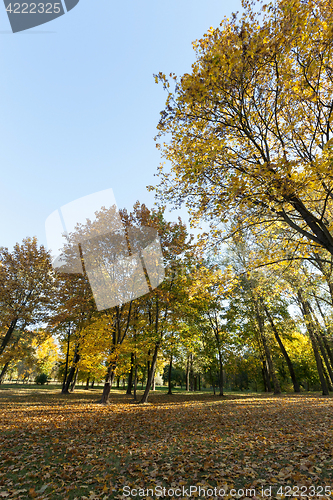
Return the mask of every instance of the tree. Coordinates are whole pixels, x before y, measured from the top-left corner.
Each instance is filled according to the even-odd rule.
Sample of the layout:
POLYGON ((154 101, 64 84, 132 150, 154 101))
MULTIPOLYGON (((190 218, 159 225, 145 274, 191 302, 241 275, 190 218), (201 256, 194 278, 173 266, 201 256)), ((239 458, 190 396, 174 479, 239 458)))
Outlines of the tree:
POLYGON ((34 356, 35 360, 35 368, 38 374, 44 374, 50 377, 54 374, 55 367, 58 360, 58 348, 56 343, 53 337, 49 336, 47 339, 41 342, 38 342, 38 338, 33 340, 32 344, 35 350, 34 356))
POLYGON ((156 214, 160 217, 156 217, 154 221, 161 236, 162 248, 166 278, 160 286, 151 292, 146 301, 146 311, 148 319, 148 327, 149 333, 153 341, 153 353, 149 367, 146 387, 140 403, 147 403, 150 390, 154 378, 159 352, 165 342, 168 344, 171 339, 173 330, 177 330, 179 326, 179 319, 181 312, 185 307, 187 295, 184 279, 182 272, 184 262, 192 253, 191 242, 192 238, 188 235, 186 227, 179 218, 179 223, 170 223, 160 216, 163 214, 156 214))
POLYGON ((87 277, 79 274, 65 274, 58 276, 57 284, 57 298, 55 310, 49 322, 55 333, 60 333, 60 340, 65 342, 66 346, 66 357, 62 393, 67 394, 77 372, 79 362, 81 358, 81 349, 83 338, 86 333, 86 327, 92 320, 96 314, 96 309, 87 277), (72 362, 71 367, 69 370, 70 354, 72 355, 72 362))
POLYGON ((289 228, 301 244, 310 242, 316 248, 322 247, 333 255, 333 234, 332 217, 333 205, 332 136, 333 86, 333 28, 332 24, 333 4, 327 0, 277 0, 258 10, 255 2, 243 0, 244 13, 239 20, 235 14, 231 19, 224 19, 219 28, 209 30, 202 39, 194 43, 197 53, 197 60, 192 66, 192 72, 179 78, 170 74, 177 81, 174 92, 169 91, 170 84, 163 72, 156 76, 156 81, 161 81, 169 92, 165 110, 161 112, 158 138, 171 135, 169 143, 158 144, 165 159, 172 162, 171 172, 166 174, 161 166, 159 173, 162 179, 156 191, 159 197, 174 204, 186 202, 193 219, 207 218, 214 226, 231 219, 236 221, 234 232, 243 226, 269 225, 273 222, 289 228))
MULTIPOLYGON (((107 371, 101 403, 107 405, 112 384, 116 371, 120 372, 119 361, 128 333, 135 330, 136 314, 145 315, 148 320, 148 329, 154 338, 153 355, 149 366, 147 387, 143 399, 147 400, 151 384, 154 376, 158 354, 164 332, 167 328, 172 301, 169 292, 174 285, 175 269, 181 266, 181 256, 189 245, 186 229, 180 220, 178 224, 167 222, 164 218, 164 209, 151 210, 137 202, 130 214, 125 210, 117 211, 115 207, 103 208, 97 212, 93 221, 87 220, 85 224, 78 224, 71 235, 59 261, 62 266, 58 269, 63 273, 73 272, 73 279, 79 280, 76 273, 81 269, 82 280, 90 283, 98 311, 87 304, 82 293, 84 321, 78 330, 78 341, 74 351, 73 362, 69 377, 73 375, 82 355, 87 331, 92 328, 91 320, 96 316, 105 329, 105 336, 109 339, 108 348, 103 347, 107 364, 107 371), (157 235, 161 239, 163 251, 164 266, 171 278, 168 282, 156 288, 165 274, 157 246, 157 235), (119 273, 120 267, 127 265, 126 272, 119 273), (104 279, 108 286, 101 286, 101 294, 98 285, 103 283, 104 279), (136 267, 132 264, 136 261, 136 267)), ((57 320, 63 329, 67 324, 67 343, 69 347, 69 322, 76 321, 76 312, 65 303, 61 305, 57 320)), ((89 300, 89 294, 87 285, 86 300, 89 300)), ((68 389, 68 379, 64 391, 68 389)), ((72 296, 69 292, 69 304, 72 296)), ((80 298, 78 312, 82 302, 80 298)))
POLYGON ((49 318, 55 293, 54 277, 51 264, 50 256, 43 246, 38 246, 36 238, 25 238, 20 246, 17 242, 12 253, 7 248, 1 247, 0 252, 0 324, 5 333, 2 337, 0 347, 0 356, 10 344, 15 329, 21 332, 25 331, 28 326, 44 322, 49 318))
MULTIPOLYGON (((197 312, 197 320, 200 326, 202 340, 206 350, 210 346, 213 353, 213 357, 217 356, 218 360, 218 365, 219 395, 223 397, 224 373, 224 367, 230 356, 231 352, 236 352, 237 350, 231 335, 226 326, 226 304, 234 286, 237 282, 227 265, 223 270, 215 264, 202 260, 197 268, 193 272, 192 285, 190 289, 190 303, 194 309, 193 313, 197 312)), ((212 381, 215 379, 211 376, 212 381)))

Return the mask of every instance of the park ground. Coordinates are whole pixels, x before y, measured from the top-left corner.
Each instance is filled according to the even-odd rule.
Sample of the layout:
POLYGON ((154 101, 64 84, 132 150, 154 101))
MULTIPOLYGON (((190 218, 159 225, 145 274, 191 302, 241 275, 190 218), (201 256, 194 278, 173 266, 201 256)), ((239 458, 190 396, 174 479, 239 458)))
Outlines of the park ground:
POLYGON ((328 493, 333 487, 333 397, 321 397, 318 393, 286 394, 277 396, 252 393, 242 394, 228 393, 223 398, 206 393, 178 392, 171 396, 162 391, 153 392, 147 405, 136 404, 122 391, 112 390, 109 406, 98 405, 102 388, 90 390, 79 389, 71 395, 60 395, 60 387, 51 386, 43 387, 4 385, 0 391, 0 499, 88 499, 145 498, 197 498, 201 486, 201 498, 223 498, 211 493, 215 487, 225 493, 224 498, 291 498, 331 498, 328 493))

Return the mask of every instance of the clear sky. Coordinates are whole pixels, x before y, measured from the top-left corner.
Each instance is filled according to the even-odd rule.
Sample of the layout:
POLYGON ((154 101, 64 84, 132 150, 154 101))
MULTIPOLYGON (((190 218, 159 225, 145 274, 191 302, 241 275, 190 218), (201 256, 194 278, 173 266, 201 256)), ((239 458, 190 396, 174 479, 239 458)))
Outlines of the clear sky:
MULTIPOLYGON (((241 9, 239 1, 213 0, 80 0, 79 4, 69 13, 51 22, 24 32, 12 34, 3 2, 0 6, 1 96, 1 141, 0 154, 1 176, 1 193, 0 246, 11 247, 26 236, 37 236, 40 243, 46 243, 44 224, 49 214, 59 207, 76 199, 107 188, 112 188, 119 207, 130 209, 137 199, 151 207, 154 202, 153 194, 147 192, 146 185, 156 183, 155 173, 161 159, 153 141, 160 112, 164 107, 166 95, 161 85, 154 84, 153 74, 158 72, 182 74, 190 71, 195 55, 191 42, 200 37, 212 26, 217 27, 224 16, 241 9)), ((177 214, 171 213, 170 218, 175 219, 177 214)))

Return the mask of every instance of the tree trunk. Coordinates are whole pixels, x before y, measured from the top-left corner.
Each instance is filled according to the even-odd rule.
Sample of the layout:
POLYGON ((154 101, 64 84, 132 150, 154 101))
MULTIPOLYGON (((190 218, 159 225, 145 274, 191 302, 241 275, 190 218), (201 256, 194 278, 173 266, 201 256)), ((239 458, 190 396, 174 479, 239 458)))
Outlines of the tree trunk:
POLYGON ((65 371, 64 376, 62 389, 62 393, 65 393, 66 381, 68 373, 69 357, 70 341, 71 329, 70 322, 69 325, 67 337, 67 343, 66 356, 65 371))
MULTIPOLYGON (((331 364, 332 367, 333 365, 333 354, 327 339, 326 334, 319 330, 319 334, 323 342, 330 360, 331 364)), ((317 297, 315 297, 317 306, 324 323, 326 332, 330 335, 330 328, 329 324, 328 324, 317 297)))
MULTIPOLYGON (((327 353, 323 344, 320 334, 316 333, 315 332, 317 342, 319 346, 320 350, 321 353, 324 360, 324 365, 326 365, 327 370, 329 374, 329 377, 328 377, 330 381, 328 385, 332 387, 333 379, 333 372, 328 358, 327 353)), ((328 389, 332 391, 332 388, 330 388, 328 389)))
POLYGON ((186 372, 186 391, 188 392, 190 389, 189 379, 190 369, 190 358, 189 355, 187 359, 186 372))
MULTIPOLYGON (((271 355, 270 349, 268 345, 266 337, 264 333, 262 333, 262 341, 266 357, 268 368, 268 370, 272 378, 274 390, 274 394, 280 394, 281 392, 280 385, 276 375, 275 369, 271 355)), ((270 382, 268 379, 268 384, 270 387, 270 382)))
POLYGON ((328 374, 326 368, 325 370, 325 365, 321 359, 322 363, 323 371, 327 386, 329 391, 333 391, 333 388, 328 374))
POLYGON ((95 380, 94 378, 91 384, 91 388, 95 387, 94 386, 95 380))
POLYGON ((322 389, 322 395, 329 395, 328 389, 323 370, 322 362, 319 353, 314 331, 315 331, 308 301, 304 299, 301 290, 297 290, 297 295, 300 303, 302 307, 301 308, 306 325, 308 331, 312 346, 316 362, 318 374, 319 376, 322 389))
POLYGON ((2 369, 0 376, 0 384, 2 384, 6 373, 9 366, 11 360, 10 360, 6 362, 2 369))
POLYGON ((168 374, 168 395, 172 395, 171 377, 172 373, 172 365, 173 357, 171 354, 170 358, 168 374))
POLYGON ((223 385, 224 385, 223 374, 223 366, 222 353, 223 352, 219 351, 219 396, 224 396, 223 385))
POLYGON ((190 391, 194 391, 194 381, 193 364, 193 355, 191 352, 190 359, 190 391))
POLYGON ((137 401, 137 375, 138 367, 136 363, 135 367, 134 380, 134 388, 133 392, 134 400, 137 401))
POLYGON ((131 395, 132 393, 133 378, 134 362, 134 353, 131 353, 131 367, 128 379, 128 384, 126 394, 131 395))
POLYGON ((209 369, 209 379, 212 385, 214 396, 215 394, 215 383, 212 372, 211 367, 209 369))
POLYGON ((80 360, 79 347, 79 345, 76 345, 75 350, 73 362, 73 364, 67 378, 65 386, 62 391, 62 393, 67 394, 69 393, 69 388, 75 374, 77 366, 80 360))
POLYGON ((265 392, 272 392, 272 391, 269 374, 267 368, 267 360, 262 359, 262 370, 263 380, 265 392))
MULTIPOLYGON (((122 313, 122 309, 117 306, 115 307, 116 315, 114 319, 112 339, 112 345, 110 351, 111 356, 114 354, 116 347, 121 345, 126 337, 130 322, 132 306, 132 300, 129 304, 129 310, 128 308, 126 326, 122 335, 121 333, 120 320, 122 313)), ((112 386, 115 374, 115 370, 117 365, 117 360, 115 359, 112 361, 110 361, 104 385, 103 392, 100 404, 108 404, 110 391, 112 386)), ((117 383, 117 388, 119 388, 119 377, 117 383)))
MULTIPOLYGON (((268 369, 269 373, 272 378, 274 390, 274 394, 280 394, 281 392, 280 385, 276 374, 274 365, 273 360, 271 356, 271 352, 269 347, 264 329, 264 318, 261 313, 259 306, 259 302, 253 298, 256 314, 257 320, 260 336, 264 350, 265 356, 267 361, 268 369)), ((264 303, 260 299, 260 304, 264 303)))
POLYGON ((322 328, 316 315, 310 303, 309 302, 309 306, 310 312, 315 323, 314 333, 321 353, 324 360, 324 365, 326 365, 327 370, 329 374, 328 382, 329 390, 332 391, 333 375, 333 371, 330 362, 328 358, 327 351, 325 348, 325 346, 323 341, 322 328))
POLYGON ((155 373, 156 366, 159 347, 159 342, 155 344, 155 347, 151 365, 149 370, 147 382, 145 390, 141 400, 140 403, 147 403, 151 386, 152 384, 155 373))
POLYGON ((115 369, 115 365, 112 361, 109 365, 104 385, 102 397, 100 403, 103 404, 108 404, 109 402, 109 396, 114 377, 115 373, 114 371, 115 369))
POLYGON ((199 391, 201 391, 201 377, 199 372, 198 377, 198 381, 199 391))
POLYGON ((14 330, 18 320, 18 318, 17 318, 13 320, 12 321, 2 341, 0 348, 0 356, 1 356, 9 342, 12 336, 12 334, 14 330))
POLYGON ((89 388, 90 377, 88 375, 85 388, 87 391, 89 388))
POLYGON ((322 339, 326 349, 328 355, 331 363, 331 366, 333 366, 333 354, 328 342, 328 341, 325 334, 321 334, 322 339))
POLYGON ((71 384, 70 391, 71 392, 73 392, 74 391, 77 380, 79 368, 77 366, 74 378, 71 384))
POLYGON ((266 305, 264 305, 264 309, 268 319, 270 323, 275 337, 278 343, 282 353, 286 361, 292 381, 293 382, 294 392, 296 393, 300 392, 300 386, 295 374, 293 364, 283 344, 277 329, 275 325, 272 317, 266 305))

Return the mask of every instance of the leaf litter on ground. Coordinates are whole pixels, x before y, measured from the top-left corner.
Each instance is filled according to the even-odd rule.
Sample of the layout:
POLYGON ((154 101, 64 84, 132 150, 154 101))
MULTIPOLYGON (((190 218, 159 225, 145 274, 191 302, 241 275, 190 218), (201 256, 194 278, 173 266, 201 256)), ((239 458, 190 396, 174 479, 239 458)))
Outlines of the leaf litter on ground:
POLYGON ((325 499, 325 485, 333 491, 333 450, 332 399, 310 394, 272 396, 256 394, 230 395, 221 398, 207 394, 179 393, 171 396, 152 392, 149 405, 134 404, 130 397, 119 391, 112 391, 109 406, 97 405, 98 392, 80 390, 68 396, 59 394, 59 389, 38 392, 13 389, 0 392, 0 417, 2 433, 0 448, 0 498, 23 500, 32 498, 37 499, 83 500, 125 498, 122 488, 126 485, 132 489, 153 489, 157 486, 169 488, 196 486, 203 488, 223 488, 226 493, 224 499, 246 497, 246 490, 254 489, 258 499, 262 490, 272 486, 271 495, 264 498, 285 498, 277 493, 288 492, 287 485, 295 489, 293 498, 316 497, 325 499), (232 488, 241 493, 231 495, 232 488))

